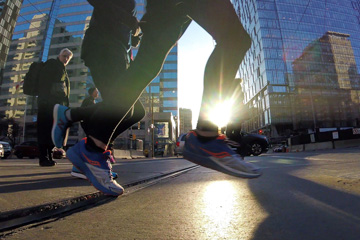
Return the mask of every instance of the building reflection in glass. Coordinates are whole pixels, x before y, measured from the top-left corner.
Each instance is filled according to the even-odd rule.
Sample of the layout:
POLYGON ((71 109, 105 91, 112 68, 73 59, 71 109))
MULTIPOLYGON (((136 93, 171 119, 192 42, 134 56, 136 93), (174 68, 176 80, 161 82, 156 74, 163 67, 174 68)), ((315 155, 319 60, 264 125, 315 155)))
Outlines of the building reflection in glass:
MULTIPOLYGON (((81 42, 85 31, 89 23, 90 17, 92 12, 92 8, 86 0, 78 0, 74 1, 66 0, 45 1, 39 0, 34 0, 30 1, 24 0, 16 25, 5 70, 3 83, 1 87, 0 112, 10 119, 15 119, 18 123, 20 127, 19 134, 20 140, 36 140, 36 118, 37 110, 36 97, 27 96, 23 94, 22 85, 22 81, 32 62, 37 61, 45 61, 50 58, 56 58, 62 48, 68 48, 75 54, 67 67, 71 85, 70 106, 76 107, 80 105, 86 94, 87 88, 93 85, 89 72, 80 59, 80 52, 81 42)), ((78 124, 71 128, 70 135, 77 140, 78 130, 78 124)))
POLYGON ((241 85, 244 95, 244 103, 249 111, 247 115, 247 120, 241 123, 244 131, 256 131, 263 128, 265 134, 275 138, 306 130, 322 127, 351 127, 360 126, 359 117, 359 79, 358 75, 360 60, 360 13, 355 0, 333 1, 324 0, 302 1, 292 1, 282 0, 274 1, 252 0, 247 1, 239 0, 232 0, 235 9, 246 30, 252 38, 252 45, 239 68, 239 77, 243 80, 241 85))
POLYGON ((326 34, 306 47, 302 55, 293 62, 293 83, 294 91, 292 96, 294 123, 294 129, 323 128, 329 128, 335 126, 343 127, 352 126, 356 126, 356 119, 360 116, 359 111, 359 107, 355 107, 359 102, 360 93, 359 88, 360 81, 352 48, 348 34, 337 33, 333 32, 327 32, 326 34))

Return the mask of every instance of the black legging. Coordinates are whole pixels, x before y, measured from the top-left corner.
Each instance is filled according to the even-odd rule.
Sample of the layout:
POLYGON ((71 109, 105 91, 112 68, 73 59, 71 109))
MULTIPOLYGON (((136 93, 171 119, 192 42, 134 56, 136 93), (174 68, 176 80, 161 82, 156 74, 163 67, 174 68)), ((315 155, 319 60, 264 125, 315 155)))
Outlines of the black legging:
POLYGON ((102 71, 102 78, 111 83, 108 96, 103 102, 99 103, 90 118, 90 135, 106 144, 111 136, 114 129, 119 122, 137 100, 145 88, 159 73, 167 55, 187 28, 192 18, 213 37, 217 44, 207 63, 205 70, 203 96, 197 128, 217 130, 217 126, 210 123, 206 113, 207 109, 219 100, 231 95, 234 91, 234 85, 240 84, 234 82, 235 75, 243 58, 251 43, 251 39, 242 26, 229 0, 186 0, 178 1, 160 0, 147 0, 147 11, 142 20, 142 26, 143 35, 138 53, 135 60, 127 71, 123 73, 119 73, 114 69, 107 71, 102 71))
MULTIPOLYGON (((84 60, 85 64, 90 70, 93 80, 101 95, 104 102, 111 102, 116 98, 110 90, 112 89, 115 84, 112 80, 115 80, 121 82, 121 74, 126 71, 127 65, 127 53, 125 49, 118 48, 119 51, 114 51, 106 45, 98 44, 94 42, 92 45, 94 50, 87 54, 84 60)), ((139 100, 134 106, 128 114, 126 118, 116 130, 111 139, 112 142, 117 136, 142 119, 145 115, 145 111, 143 106, 139 100)), ((85 132, 87 136, 91 130, 95 126, 90 124, 91 120, 89 119, 97 108, 103 105, 99 103, 92 106, 87 107, 73 108, 71 111, 72 120, 76 122, 82 120, 86 123, 87 127, 85 132)), ((107 142, 109 138, 109 134, 107 132, 114 130, 114 126, 119 122, 118 118, 114 115, 110 114, 105 118, 110 122, 115 122, 111 124, 107 123, 103 123, 103 125, 96 125, 95 128, 108 129, 104 130, 103 139, 107 142)), ((100 122, 104 116, 100 116, 100 122)), ((93 117, 92 121, 94 121, 93 117)))

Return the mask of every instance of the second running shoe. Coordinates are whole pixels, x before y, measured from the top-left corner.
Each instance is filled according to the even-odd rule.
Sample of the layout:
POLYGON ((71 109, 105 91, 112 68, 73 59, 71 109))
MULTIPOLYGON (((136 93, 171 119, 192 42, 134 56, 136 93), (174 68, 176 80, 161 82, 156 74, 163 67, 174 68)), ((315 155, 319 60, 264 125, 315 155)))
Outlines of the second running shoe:
POLYGON ((124 188, 120 185, 113 179, 111 171, 111 165, 107 153, 95 152, 90 151, 86 149, 85 142, 86 144, 86 138, 80 141, 67 151, 67 157, 73 164, 77 168, 84 174, 94 187, 103 193, 109 195, 118 196, 124 193, 124 188))
POLYGON ((192 162, 205 167, 230 175, 242 178, 255 178, 260 177, 262 173, 260 168, 250 163, 243 160, 240 155, 233 151, 227 144, 225 135, 220 135, 215 138, 211 138, 199 137, 195 131, 190 131, 186 136, 184 148, 183 153, 184 158, 192 162))

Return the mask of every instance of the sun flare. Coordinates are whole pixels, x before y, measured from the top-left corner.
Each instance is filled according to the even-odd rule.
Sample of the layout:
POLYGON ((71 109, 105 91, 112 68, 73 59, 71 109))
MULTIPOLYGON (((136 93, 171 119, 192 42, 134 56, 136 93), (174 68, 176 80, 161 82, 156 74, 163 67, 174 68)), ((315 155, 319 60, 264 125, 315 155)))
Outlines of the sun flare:
POLYGON ((209 115, 209 119, 219 127, 221 128, 222 127, 226 126, 229 121, 231 117, 231 116, 233 101, 229 100, 227 101, 221 102, 214 106, 214 108, 210 111, 209 115))

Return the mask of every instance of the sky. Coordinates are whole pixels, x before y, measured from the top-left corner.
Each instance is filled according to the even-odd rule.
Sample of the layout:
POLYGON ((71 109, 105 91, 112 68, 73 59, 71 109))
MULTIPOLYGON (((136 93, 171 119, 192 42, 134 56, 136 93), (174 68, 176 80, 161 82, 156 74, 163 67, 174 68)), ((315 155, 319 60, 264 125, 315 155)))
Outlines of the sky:
POLYGON ((214 42, 211 36, 196 23, 193 21, 188 28, 182 37, 178 42, 178 102, 179 108, 187 108, 192 110, 192 118, 193 128, 195 128, 199 112, 203 88, 203 79, 204 71, 207 60, 214 48, 214 42))

